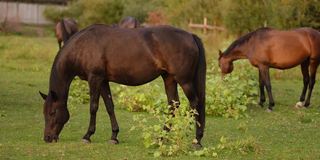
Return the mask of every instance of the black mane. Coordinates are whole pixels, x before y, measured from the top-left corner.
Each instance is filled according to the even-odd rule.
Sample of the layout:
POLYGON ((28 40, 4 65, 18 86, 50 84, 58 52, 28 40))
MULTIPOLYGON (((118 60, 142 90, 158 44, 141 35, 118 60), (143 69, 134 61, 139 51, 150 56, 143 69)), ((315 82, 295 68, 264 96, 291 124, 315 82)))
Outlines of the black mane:
POLYGON ((249 41, 250 39, 251 38, 258 33, 265 32, 270 30, 273 28, 265 27, 261 27, 263 28, 258 28, 258 29, 247 34, 242 36, 238 39, 233 42, 227 49, 224 53, 224 55, 228 55, 232 50, 238 46, 243 44, 249 41))

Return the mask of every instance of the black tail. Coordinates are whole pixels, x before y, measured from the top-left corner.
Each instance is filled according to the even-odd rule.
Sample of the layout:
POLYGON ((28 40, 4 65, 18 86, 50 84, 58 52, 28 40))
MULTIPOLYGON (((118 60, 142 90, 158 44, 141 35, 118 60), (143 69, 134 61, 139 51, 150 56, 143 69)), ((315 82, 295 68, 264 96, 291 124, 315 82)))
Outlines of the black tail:
POLYGON ((61 19, 60 24, 61 22, 61 28, 62 34, 63 44, 65 45, 67 41, 70 37, 70 36, 66 28, 64 21, 64 19, 61 19))
POLYGON ((199 143, 203 135, 205 124, 205 98, 206 78, 206 65, 205 50, 203 46, 203 44, 201 40, 198 36, 193 34, 193 37, 196 43, 199 50, 199 59, 196 73, 194 81, 196 86, 196 90, 198 97, 199 101, 198 102, 197 111, 199 115, 197 120, 200 124, 200 128, 199 133, 196 134, 199 143))

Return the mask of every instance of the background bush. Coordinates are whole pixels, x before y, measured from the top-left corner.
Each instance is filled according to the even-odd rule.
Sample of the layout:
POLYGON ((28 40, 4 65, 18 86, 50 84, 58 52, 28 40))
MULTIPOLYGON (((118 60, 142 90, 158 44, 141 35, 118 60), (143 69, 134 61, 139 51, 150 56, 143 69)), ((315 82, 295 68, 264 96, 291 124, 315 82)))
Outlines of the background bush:
POLYGON ((302 27, 312 27, 320 30, 320 0, 270 0, 266 1, 244 0, 239 1, 227 0, 220 1, 220 0, 140 0, 130 1, 132 0, 94 0, 90 1, 82 0, 76 0, 69 3, 65 10, 49 7, 45 11, 45 16, 49 19, 55 22, 63 17, 72 17, 78 20, 82 27, 95 23, 103 23, 107 24, 118 23, 121 18, 127 16, 131 16, 136 17, 139 21, 144 22, 148 19, 149 13, 156 12, 161 12, 166 20, 171 24, 182 27, 186 27, 191 18, 195 23, 202 23, 203 17, 207 17, 209 21, 208 23, 223 26, 228 29, 229 33, 239 35, 254 30, 259 27, 268 26, 283 29, 302 27))

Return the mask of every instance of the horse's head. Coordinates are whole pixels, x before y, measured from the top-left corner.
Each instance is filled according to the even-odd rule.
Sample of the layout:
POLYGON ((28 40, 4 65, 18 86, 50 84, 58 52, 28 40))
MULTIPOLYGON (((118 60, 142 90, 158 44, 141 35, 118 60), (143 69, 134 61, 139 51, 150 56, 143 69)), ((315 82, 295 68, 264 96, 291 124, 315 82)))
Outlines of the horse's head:
POLYGON ((231 73, 233 70, 233 65, 232 61, 228 58, 219 50, 219 66, 221 70, 221 72, 223 75, 226 74, 231 73))
POLYGON ((68 121, 69 117, 69 113, 67 109, 66 105, 57 95, 54 91, 50 91, 48 95, 42 94, 44 93, 39 92, 42 98, 45 100, 44 105, 43 112, 45 120, 44 139, 45 142, 53 142, 51 141, 57 142, 60 133, 65 123, 68 121))

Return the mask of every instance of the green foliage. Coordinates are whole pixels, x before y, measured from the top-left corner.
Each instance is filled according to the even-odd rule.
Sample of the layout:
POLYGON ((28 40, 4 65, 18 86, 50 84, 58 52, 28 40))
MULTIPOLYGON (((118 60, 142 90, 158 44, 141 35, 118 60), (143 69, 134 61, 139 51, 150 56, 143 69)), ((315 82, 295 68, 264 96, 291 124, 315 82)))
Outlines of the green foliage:
POLYGON ((47 7, 44 13, 47 18, 55 22, 63 17, 72 17, 78 20, 79 23, 81 27, 84 27, 89 25, 98 23, 109 24, 118 23, 121 18, 122 18, 124 9, 124 5, 123 5, 122 1, 112 0, 96 0, 92 1, 82 0, 78 0, 76 1, 72 1, 68 7, 64 10, 60 10, 59 8, 47 7))
POLYGON ((46 18, 54 22, 58 22, 60 20, 65 16, 65 12, 60 8, 58 8, 53 6, 50 6, 46 7, 43 13, 46 18))
POLYGON ((80 80, 81 79, 77 77, 72 81, 72 85, 71 83, 68 99, 68 107, 70 110, 74 110, 76 109, 76 105, 84 104, 88 104, 90 99, 89 94, 88 84, 84 81, 80 80))
POLYGON ((223 136, 222 136, 219 141, 219 145, 218 143, 215 147, 204 147, 203 149, 196 151, 190 151, 189 154, 194 156, 207 157, 219 157, 219 155, 224 153, 225 152, 233 152, 238 153, 244 155, 251 153, 253 153, 257 154, 261 152, 261 148, 256 139, 257 138, 255 138, 251 136, 243 139, 235 140, 231 141, 226 138, 223 136))
POLYGON ((118 84, 114 87, 112 89, 113 94, 115 98, 117 107, 123 108, 127 110, 135 112, 138 111, 147 111, 151 109, 152 108, 156 108, 162 106, 166 106, 166 105, 165 101, 166 97, 163 90, 163 86, 161 86, 158 84, 152 83, 154 84, 147 84, 137 87, 133 87, 121 85, 118 84))
POLYGON ((123 16, 123 17, 130 16, 137 18, 140 22, 144 22, 145 21, 147 17, 149 12, 157 9, 157 6, 161 6, 162 5, 162 1, 156 0, 134 0, 136 1, 130 0, 122 0, 124 5, 123 16))
POLYGON ((221 116, 225 117, 238 118, 246 116, 246 111, 248 106, 252 104, 256 104, 257 89, 258 83, 254 69, 248 64, 238 61, 240 62, 234 65, 238 67, 231 74, 226 76, 222 79, 218 67, 214 61, 212 68, 213 73, 209 73, 207 79, 207 90, 206 113, 210 115, 221 116))
POLYGON ((190 150, 190 146, 192 139, 191 135, 193 135, 194 128, 195 124, 194 118, 195 114, 197 114, 195 110, 189 110, 189 107, 181 106, 179 108, 173 107, 175 108, 172 112, 175 116, 173 117, 169 110, 169 106, 167 107, 161 107, 151 108, 147 111, 153 115, 152 119, 156 118, 157 124, 149 126, 147 122, 151 120, 144 117, 138 116, 134 116, 134 121, 139 123, 131 129, 135 129, 137 128, 142 131, 142 137, 146 148, 151 148, 151 147, 155 148, 154 157, 180 155, 178 154, 186 153, 190 150), (164 130, 164 125, 171 131, 164 130))

